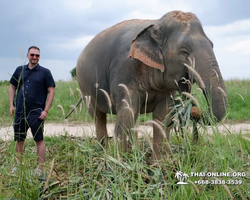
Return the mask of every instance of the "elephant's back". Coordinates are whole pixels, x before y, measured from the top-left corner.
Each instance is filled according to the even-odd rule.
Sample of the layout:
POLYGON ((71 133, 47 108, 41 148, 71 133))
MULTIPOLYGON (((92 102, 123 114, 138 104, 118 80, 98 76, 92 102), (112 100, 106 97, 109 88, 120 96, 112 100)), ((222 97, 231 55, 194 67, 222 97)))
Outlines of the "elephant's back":
POLYGON ((130 49, 131 42, 140 32, 156 20, 144 20, 135 19, 131 20, 127 20, 119 23, 113 26, 102 31, 93 38, 82 51, 78 59, 79 66, 82 62, 82 68, 93 68, 89 65, 97 64, 98 62, 102 63, 102 67, 108 66, 109 62, 113 59, 117 59, 120 54, 128 53, 130 49))
POLYGON ((128 20, 121 22, 106 29, 102 31, 93 38, 87 45, 82 52, 79 58, 88 56, 86 58, 90 59, 94 57, 99 59, 98 60, 103 58, 103 54, 107 58, 114 58, 115 60, 115 53, 122 53, 125 51, 129 51, 132 40, 135 39, 138 34, 147 27, 151 24, 155 22, 155 20, 144 20, 135 19, 131 20, 128 20))
POLYGON ((111 27, 104 30, 95 36, 88 44, 83 50, 80 55, 77 62, 77 75, 78 81, 82 91, 89 87, 92 92, 86 92, 88 93, 92 93, 96 91, 95 87, 98 82, 98 86, 103 89, 109 93, 110 89, 109 87, 112 77, 110 77, 110 74, 114 74, 113 72, 119 68, 128 58, 131 43, 139 33, 154 22, 154 20, 128 20, 119 23, 111 27))
POLYGON ((118 37, 118 39, 122 39, 122 37, 126 36, 128 40, 133 40, 137 35, 137 34, 151 24, 155 22, 155 20, 147 20, 134 19, 130 20, 127 20, 116 24, 106 29, 99 33, 96 37, 97 37, 100 39, 105 39, 105 40, 109 38, 114 39, 113 37, 118 37))

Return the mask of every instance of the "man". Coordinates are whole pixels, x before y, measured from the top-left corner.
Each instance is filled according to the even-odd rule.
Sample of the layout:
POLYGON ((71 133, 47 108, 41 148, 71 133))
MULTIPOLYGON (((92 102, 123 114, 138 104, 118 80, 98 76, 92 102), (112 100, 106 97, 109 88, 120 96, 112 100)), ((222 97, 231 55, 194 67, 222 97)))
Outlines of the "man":
POLYGON ((47 116, 54 97, 55 83, 50 70, 47 69, 39 65, 40 52, 39 48, 35 46, 31 46, 28 50, 27 57, 29 61, 27 65, 17 67, 15 71, 10 80, 9 97, 10 115, 13 116, 15 110, 14 131, 14 140, 17 141, 15 150, 17 154, 23 155, 25 150, 25 141, 28 129, 30 128, 34 139, 36 143, 39 167, 39 171, 43 171, 43 167, 45 160, 45 145, 43 137, 44 121, 47 116), (15 92, 17 97, 14 99, 15 92))

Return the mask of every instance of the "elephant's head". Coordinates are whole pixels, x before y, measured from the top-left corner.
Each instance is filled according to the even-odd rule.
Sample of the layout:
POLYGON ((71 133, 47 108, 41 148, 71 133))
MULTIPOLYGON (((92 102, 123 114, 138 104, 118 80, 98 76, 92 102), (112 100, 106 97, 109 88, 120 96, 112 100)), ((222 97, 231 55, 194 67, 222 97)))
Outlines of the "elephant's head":
POLYGON ((187 67, 182 64, 185 63, 190 63, 190 58, 195 58, 195 69, 202 79, 204 83, 203 91, 207 98, 211 100, 211 104, 213 114, 219 122, 225 115, 227 102, 225 86, 213 49, 213 45, 204 32, 201 24, 194 14, 190 13, 185 13, 178 11, 173 11, 165 15, 160 19, 155 21, 138 34, 136 38, 132 42, 129 56, 139 60, 147 65, 157 69, 155 69, 159 77, 156 79, 163 82, 156 85, 162 85, 170 89, 178 89, 175 83, 178 82, 180 90, 187 90, 186 86, 182 84, 181 79, 184 77, 188 79, 194 78, 196 76, 191 75, 187 67))

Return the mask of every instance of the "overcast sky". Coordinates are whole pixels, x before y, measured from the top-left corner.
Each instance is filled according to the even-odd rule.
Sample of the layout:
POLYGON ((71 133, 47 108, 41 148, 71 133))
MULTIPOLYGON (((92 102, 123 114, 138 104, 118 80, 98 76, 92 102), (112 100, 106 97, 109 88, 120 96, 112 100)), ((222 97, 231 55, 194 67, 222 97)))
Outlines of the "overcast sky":
POLYGON ((41 52, 40 65, 50 69, 56 81, 61 80, 67 81, 71 79, 70 72, 76 65, 77 58, 84 47, 93 37, 101 31, 121 21, 129 19, 157 19, 161 17, 166 13, 173 10, 178 10, 192 12, 199 18, 207 35, 214 42, 214 50, 224 79, 250 79, 250 0, 154 0, 58 0, 44 0, 40 1, 20 0, 0 0, 0 80, 9 80, 16 67, 27 63, 26 57, 28 46, 35 45, 41 48, 41 52))

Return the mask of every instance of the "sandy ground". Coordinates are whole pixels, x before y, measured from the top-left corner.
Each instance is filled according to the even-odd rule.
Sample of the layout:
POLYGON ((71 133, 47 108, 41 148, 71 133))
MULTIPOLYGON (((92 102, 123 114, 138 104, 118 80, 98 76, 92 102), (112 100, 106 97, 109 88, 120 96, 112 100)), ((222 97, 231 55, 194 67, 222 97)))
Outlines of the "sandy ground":
MULTIPOLYGON (((56 136, 63 135, 67 134, 71 136, 82 137, 87 137, 85 136, 91 137, 95 136, 95 129, 93 123, 78 125, 63 124, 51 123, 45 123, 45 131, 44 135, 47 136, 56 136)), ((230 124, 222 125, 218 125, 218 130, 219 128, 220 133, 225 134, 235 133, 234 134, 240 133, 247 134, 245 133, 250 133, 250 124, 246 123, 237 123, 239 124, 229 125, 230 124)), ((12 126, 6 126, 8 127, 4 127, 0 128, 0 138, 3 140, 12 140, 13 138, 13 130, 12 126)), ((150 126, 145 126, 143 125, 138 128, 142 129, 152 136, 152 127, 150 126)), ((114 132, 114 124, 108 124, 107 127, 109 136, 112 137, 114 132)), ((29 129, 27 138, 33 137, 29 129)), ((208 131, 205 132, 210 133, 211 133, 211 127, 208 127, 208 131)), ((140 132, 139 135, 140 137, 140 132)))

